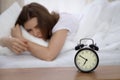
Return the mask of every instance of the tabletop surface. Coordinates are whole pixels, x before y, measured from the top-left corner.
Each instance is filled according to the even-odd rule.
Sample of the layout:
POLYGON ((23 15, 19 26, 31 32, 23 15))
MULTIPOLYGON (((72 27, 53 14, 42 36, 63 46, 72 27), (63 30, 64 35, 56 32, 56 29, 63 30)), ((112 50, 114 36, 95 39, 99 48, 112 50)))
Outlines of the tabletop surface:
POLYGON ((96 68, 93 72, 89 73, 83 73, 79 71, 78 70, 76 67, 60 67, 44 68, 29 68, 13 69, 0 69, 0 80, 107 80, 105 79, 110 80, 120 80, 120 65, 116 66, 118 65, 114 66, 100 66, 96 68))

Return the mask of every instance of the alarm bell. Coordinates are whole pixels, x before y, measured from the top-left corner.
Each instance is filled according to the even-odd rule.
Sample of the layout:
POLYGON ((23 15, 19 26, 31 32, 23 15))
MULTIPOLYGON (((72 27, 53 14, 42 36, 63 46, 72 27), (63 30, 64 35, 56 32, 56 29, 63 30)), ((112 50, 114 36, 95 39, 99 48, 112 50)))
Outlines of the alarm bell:
POLYGON ((96 45, 93 40, 94 39, 88 38, 85 38, 81 39, 79 44, 76 46, 75 45, 75 50, 81 49, 81 48, 89 46, 91 49, 98 51, 99 49, 97 45, 96 47, 96 45), (83 39, 84 40, 91 40, 92 42, 92 44, 88 45, 82 44, 83 39))

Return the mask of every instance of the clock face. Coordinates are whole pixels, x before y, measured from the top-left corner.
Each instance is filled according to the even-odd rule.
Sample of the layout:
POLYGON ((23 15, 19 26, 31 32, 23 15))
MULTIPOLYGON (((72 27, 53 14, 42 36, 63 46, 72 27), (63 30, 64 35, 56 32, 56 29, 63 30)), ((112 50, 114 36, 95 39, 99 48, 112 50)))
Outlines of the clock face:
POLYGON ((79 50, 76 55, 74 60, 75 62, 76 67, 81 71, 84 72, 88 72, 92 71, 97 67, 99 60, 98 56, 95 51, 89 48, 85 48, 80 50, 79 50))

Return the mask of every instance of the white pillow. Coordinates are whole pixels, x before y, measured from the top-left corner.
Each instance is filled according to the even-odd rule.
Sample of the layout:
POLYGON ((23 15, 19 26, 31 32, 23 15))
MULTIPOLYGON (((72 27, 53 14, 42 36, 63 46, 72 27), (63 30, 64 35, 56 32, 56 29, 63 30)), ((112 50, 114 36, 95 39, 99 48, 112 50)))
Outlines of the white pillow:
POLYGON ((31 35, 21 26, 19 27, 21 28, 23 37, 37 44, 44 46, 48 46, 48 42, 43 40, 43 39, 38 38, 31 35))
POLYGON ((12 6, 11 6, 5 11, 0 15, 0 29, 1 27, 0 32, 0 37, 3 37, 10 36, 11 30, 11 29, 14 25, 19 14, 21 10, 21 8, 16 1, 15 4, 14 2, 12 6))

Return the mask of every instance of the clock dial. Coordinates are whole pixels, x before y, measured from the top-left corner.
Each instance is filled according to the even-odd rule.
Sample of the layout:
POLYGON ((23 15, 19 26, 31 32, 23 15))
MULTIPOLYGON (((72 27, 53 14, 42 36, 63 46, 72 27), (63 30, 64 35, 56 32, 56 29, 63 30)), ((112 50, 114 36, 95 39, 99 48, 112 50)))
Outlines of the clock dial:
POLYGON ((86 49, 83 49, 79 51, 78 52, 75 57, 75 63, 78 69, 80 69, 82 71, 87 71, 85 72, 90 71, 91 71, 97 67, 98 63, 99 60, 97 55, 96 52, 88 48, 84 48, 86 49))

